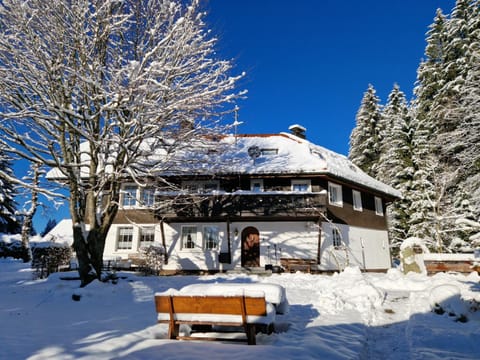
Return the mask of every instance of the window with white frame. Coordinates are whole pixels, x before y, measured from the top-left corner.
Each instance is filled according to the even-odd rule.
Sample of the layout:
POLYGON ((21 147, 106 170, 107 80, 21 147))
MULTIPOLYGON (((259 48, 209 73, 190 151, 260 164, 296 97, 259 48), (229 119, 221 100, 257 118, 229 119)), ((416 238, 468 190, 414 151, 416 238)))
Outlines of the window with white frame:
POLYGON ((181 241, 182 249, 193 249, 198 246, 197 245, 197 227, 195 226, 183 226, 182 229, 181 237, 181 241))
POLYGON ((363 207, 362 202, 361 192, 356 190, 352 190, 353 204, 353 209, 356 211, 363 211, 363 207))
POLYGON ((311 180, 301 180, 297 179, 295 180, 291 180, 291 191, 296 192, 311 192, 311 180))
POLYGON ((251 179, 250 182, 251 191, 254 192, 263 192, 264 190, 264 186, 263 179, 251 179))
POLYGON ((139 248, 146 247, 153 245, 153 244, 155 240, 155 228, 153 227, 143 227, 145 228, 140 228, 139 247, 139 248))
POLYGON ((375 196, 375 211, 376 215, 383 216, 383 206, 382 199, 379 197, 375 196))
POLYGON ((337 184, 332 183, 328 182, 328 188, 329 204, 342 207, 343 203, 342 186, 337 184))
POLYGON ((155 199, 155 189, 152 187, 146 187, 142 189, 141 198, 141 205, 145 207, 151 207, 154 205, 155 199))
POLYGON ((218 248, 219 244, 219 228, 216 226, 205 226, 203 229, 203 236, 204 248, 207 250, 213 250, 218 248))
POLYGON ((120 227, 119 229, 118 227, 117 240, 117 250, 128 250, 132 249, 133 239, 133 227, 120 227))
POLYGON ((122 195, 122 206, 126 207, 131 206, 135 206, 136 204, 136 199, 137 187, 132 185, 128 185, 123 188, 122 195))
POLYGON ((340 231, 336 228, 332 228, 332 238, 333 246, 336 248, 341 246, 342 244, 342 239, 340 231))

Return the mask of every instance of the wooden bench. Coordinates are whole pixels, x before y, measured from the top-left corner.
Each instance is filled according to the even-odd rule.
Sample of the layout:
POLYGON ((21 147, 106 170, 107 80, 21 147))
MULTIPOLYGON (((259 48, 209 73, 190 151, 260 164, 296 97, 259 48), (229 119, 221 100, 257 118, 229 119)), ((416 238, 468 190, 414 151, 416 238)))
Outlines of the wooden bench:
POLYGON ((316 260, 312 259, 308 259, 286 258, 281 258, 280 261, 281 261, 281 265, 285 270, 287 272, 293 273, 298 271, 303 272, 310 273, 313 267, 317 264, 316 260))
POLYGON ((210 296, 171 294, 155 294, 155 301, 158 323, 169 323, 168 339, 203 340, 214 340, 221 339, 221 337, 202 337, 188 336, 180 336, 179 327, 182 324, 187 324, 193 327, 198 325, 205 326, 242 327, 246 335, 246 339, 249 345, 256 345, 256 325, 266 326, 269 331, 272 329, 275 316, 275 311, 274 306, 265 301, 265 297, 236 296, 210 296))
POLYGON ((424 261, 426 269, 428 274, 434 274, 440 272, 458 272, 462 273, 467 274, 473 271, 478 271, 474 268, 473 261, 428 261, 424 261))
POLYGON ((262 283, 241 283, 231 282, 213 283, 203 282, 187 285, 177 291, 182 295, 188 295, 217 296, 253 294, 264 295, 266 302, 272 304, 275 308, 277 314, 286 314, 289 309, 289 304, 286 295, 286 291, 284 287, 278 284, 260 282, 262 283))

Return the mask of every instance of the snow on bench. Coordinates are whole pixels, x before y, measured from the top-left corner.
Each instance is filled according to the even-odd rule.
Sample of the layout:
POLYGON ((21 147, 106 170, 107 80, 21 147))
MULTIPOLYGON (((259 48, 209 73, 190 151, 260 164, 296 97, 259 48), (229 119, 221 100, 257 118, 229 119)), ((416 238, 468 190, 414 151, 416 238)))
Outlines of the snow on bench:
POLYGON ((289 304, 286 295, 285 288, 278 284, 266 283, 200 283, 198 284, 194 284, 188 285, 179 290, 181 294, 194 295, 218 295, 231 294, 234 292, 240 292, 241 295, 243 291, 262 291, 265 295, 265 300, 275 306, 276 312, 278 314, 286 314, 289 308, 289 304))
POLYGON ((181 324, 193 325, 228 327, 242 327, 249 345, 256 345, 256 324, 267 328, 271 332, 275 318, 275 307, 265 300, 265 295, 261 292, 248 292, 242 291, 224 295, 188 295, 171 289, 166 292, 155 294, 155 301, 158 323, 169 323, 168 339, 203 340, 211 340, 218 339, 222 337, 199 337, 190 335, 181 336, 179 330, 181 324))

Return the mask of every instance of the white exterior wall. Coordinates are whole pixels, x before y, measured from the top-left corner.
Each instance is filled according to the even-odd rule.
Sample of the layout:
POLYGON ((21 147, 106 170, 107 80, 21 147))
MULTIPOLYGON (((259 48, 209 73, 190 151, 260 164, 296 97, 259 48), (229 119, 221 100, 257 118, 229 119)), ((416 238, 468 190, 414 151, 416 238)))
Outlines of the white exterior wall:
MULTIPOLYGON (((251 226, 258 229, 260 236, 260 266, 280 264, 280 258, 316 259, 318 255, 318 226, 312 222, 234 222, 230 224, 230 233, 232 264, 219 263, 219 252, 228 252, 227 233, 227 224, 223 222, 219 223, 180 223, 164 224, 164 230, 168 255, 168 264, 163 265, 165 270, 229 270, 241 267, 241 234, 244 229, 251 226), (220 245, 219 249, 207 250, 202 247, 203 242, 202 235, 204 226, 217 226, 219 230, 220 245), (182 226, 197 226, 198 231, 197 235, 199 246, 193 249, 182 249, 181 242, 181 232, 182 226), (278 252, 275 259, 275 247, 278 252)), ((367 229, 338 224, 322 223, 321 234, 321 250, 320 270, 336 270, 343 269, 349 265, 354 265, 371 270, 380 269, 387 269, 391 267, 390 254, 387 231, 367 229), (337 228, 347 249, 337 249, 333 247, 332 231, 333 227, 337 228)), ((104 254, 105 258, 116 257, 128 258, 128 254, 137 253, 139 248, 140 226, 114 224, 111 228, 107 238, 104 254), (117 250, 118 228, 132 226, 134 230, 132 249, 126 250, 117 250)), ((155 227, 155 243, 162 244, 161 233, 159 224, 142 224, 142 227, 155 227)))
POLYGON ((227 248, 226 223, 174 223, 170 224, 164 223, 164 230, 166 241, 168 257, 168 264, 163 265, 163 269, 168 270, 229 270, 230 264, 220 264, 218 260, 218 256, 220 252, 226 252, 227 248), (204 240, 202 237, 204 226, 216 226, 219 228, 220 248, 213 250, 203 248, 204 240), (197 236, 198 246, 192 249, 182 249, 181 236, 183 226, 197 226, 197 236))
POLYGON ((160 227, 158 223, 156 224, 144 224, 140 225, 124 224, 116 224, 112 225, 108 233, 105 245, 104 254, 104 258, 116 257, 120 257, 123 259, 127 259, 129 254, 134 254, 138 253, 139 249, 139 245, 140 233, 141 228, 155 228, 155 240, 157 243, 161 243, 161 238, 160 227), (124 227, 133 227, 133 240, 131 249, 117 249, 118 229, 124 227))
POLYGON ((388 234, 386 230, 375 230, 339 224, 322 223, 322 238, 320 270, 339 270, 343 269, 347 266, 358 266, 362 269, 374 270, 377 269, 387 269, 391 267, 391 262, 388 238, 388 234), (342 242, 346 247, 346 249, 341 247, 338 249, 334 248, 332 232, 334 227, 338 229, 341 235, 342 242))
POLYGON ((238 228, 239 234, 236 244, 236 254, 237 266, 241 266, 241 241, 240 236, 243 229, 250 226, 257 228, 260 234, 260 267, 269 264, 276 265, 277 260, 280 266, 280 257, 291 258, 317 258, 318 242, 318 229, 313 222, 254 222, 236 223, 232 224, 232 229, 238 228), (277 258, 275 258, 275 246, 277 250, 277 258))
POLYGON ((260 266, 263 267, 268 264, 276 265, 275 250, 276 245, 278 264, 280 263, 280 257, 299 257, 316 258, 318 245, 318 230, 308 222, 232 222, 230 226, 230 233, 232 264, 219 264, 218 257, 219 252, 227 252, 228 246, 226 233, 227 229, 226 223, 176 223, 164 225, 169 257, 169 263, 163 267, 167 270, 179 269, 190 270, 206 269, 215 270, 229 270, 241 267, 241 234, 244 229, 251 226, 257 228, 260 234, 260 266), (180 241, 182 226, 197 226, 200 234, 202 226, 218 226, 220 231, 220 249, 215 251, 200 249, 182 249, 180 241))

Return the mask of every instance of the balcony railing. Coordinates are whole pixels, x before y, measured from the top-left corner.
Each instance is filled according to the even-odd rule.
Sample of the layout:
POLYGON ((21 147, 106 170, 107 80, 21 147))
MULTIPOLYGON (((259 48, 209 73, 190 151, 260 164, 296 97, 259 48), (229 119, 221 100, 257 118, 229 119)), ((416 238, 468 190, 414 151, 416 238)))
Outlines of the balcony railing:
POLYGON ((319 193, 303 192, 261 192, 261 193, 249 192, 223 193, 216 192, 207 194, 176 194, 168 193, 156 196, 156 216, 199 217, 244 216, 317 216, 325 210, 326 202, 326 194, 323 192, 319 193))

